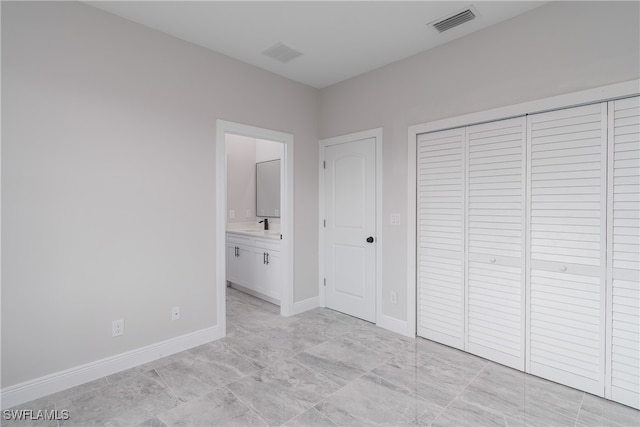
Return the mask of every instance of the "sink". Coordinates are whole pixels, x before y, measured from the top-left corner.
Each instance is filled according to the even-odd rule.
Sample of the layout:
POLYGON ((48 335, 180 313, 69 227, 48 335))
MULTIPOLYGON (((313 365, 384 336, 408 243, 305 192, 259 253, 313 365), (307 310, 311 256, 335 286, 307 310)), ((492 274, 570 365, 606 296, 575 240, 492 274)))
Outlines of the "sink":
POLYGON ((267 230, 257 229, 253 228, 255 229, 234 229, 226 230, 230 232, 246 233, 258 236, 262 235, 270 236, 268 237, 275 236, 280 236, 280 232, 275 230, 267 230))

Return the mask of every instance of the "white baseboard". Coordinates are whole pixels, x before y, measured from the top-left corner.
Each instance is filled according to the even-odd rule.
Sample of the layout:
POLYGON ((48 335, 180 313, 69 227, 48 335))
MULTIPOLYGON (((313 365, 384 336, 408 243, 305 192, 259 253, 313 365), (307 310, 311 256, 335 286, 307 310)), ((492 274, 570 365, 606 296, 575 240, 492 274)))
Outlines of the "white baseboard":
POLYGON ((407 322, 386 315, 382 315, 380 320, 377 322, 377 326, 378 326, 391 331, 411 338, 415 338, 415 334, 410 334, 407 322))
POLYGON ((295 315, 315 308, 320 307, 319 301, 320 303, 319 295, 315 297, 309 298, 299 302, 294 302, 291 315, 295 315))
POLYGON ((219 326, 214 326, 140 348, 68 369, 4 388, 0 391, 0 400, 2 409, 8 408, 91 381, 173 354, 222 338, 224 333, 219 326))

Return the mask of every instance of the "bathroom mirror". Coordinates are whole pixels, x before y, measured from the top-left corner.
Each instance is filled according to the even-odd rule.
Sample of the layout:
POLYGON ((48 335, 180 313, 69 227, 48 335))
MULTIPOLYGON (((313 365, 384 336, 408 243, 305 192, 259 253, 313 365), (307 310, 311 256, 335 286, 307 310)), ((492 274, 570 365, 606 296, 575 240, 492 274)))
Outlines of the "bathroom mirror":
POLYGON ((257 217, 270 217, 280 218, 280 159, 271 161, 261 162, 256 164, 256 209, 257 217))

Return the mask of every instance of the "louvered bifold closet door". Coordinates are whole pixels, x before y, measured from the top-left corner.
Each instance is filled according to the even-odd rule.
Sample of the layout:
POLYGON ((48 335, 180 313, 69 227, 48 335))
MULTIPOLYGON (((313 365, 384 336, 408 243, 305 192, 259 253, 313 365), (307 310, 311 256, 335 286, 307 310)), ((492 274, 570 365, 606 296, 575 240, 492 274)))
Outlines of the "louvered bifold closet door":
POLYGON ((525 232, 524 228, 526 125, 525 117, 472 126, 468 128, 467 244, 468 248, 467 293, 467 351, 520 370, 524 370, 524 250, 525 232))
POLYGON ((418 275, 417 279, 418 303, 418 335, 448 345, 462 349, 464 345, 464 287, 463 216, 464 208, 463 190, 464 168, 463 151, 464 129, 450 130, 419 135, 417 143, 418 194, 417 198, 418 230, 417 249, 418 275))
POLYGON ((529 291, 527 302, 528 313, 527 372, 601 396, 604 392, 605 298, 606 228, 605 224, 606 204, 606 102, 528 116, 527 140, 529 151, 529 169, 528 192, 530 212, 529 291))
POLYGON ((607 388, 611 392, 607 397, 630 406, 640 409, 640 128, 640 97, 614 101, 609 103, 609 196, 608 249, 608 342, 607 388))

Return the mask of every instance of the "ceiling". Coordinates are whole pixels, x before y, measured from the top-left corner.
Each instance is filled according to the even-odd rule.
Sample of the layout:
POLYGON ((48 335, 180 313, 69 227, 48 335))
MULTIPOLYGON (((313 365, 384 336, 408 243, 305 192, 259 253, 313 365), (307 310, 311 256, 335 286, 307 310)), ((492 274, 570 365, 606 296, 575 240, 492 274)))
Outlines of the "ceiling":
POLYGON ((513 17, 546 3, 542 1, 470 1, 465 2, 451 1, 173 1, 90 1, 86 3, 132 21, 313 87, 322 88, 427 50, 513 17), (428 24, 456 14, 470 6, 476 9, 478 17, 462 25, 440 33, 428 24), (301 53, 298 57, 286 63, 282 63, 261 53, 280 42, 301 53))

